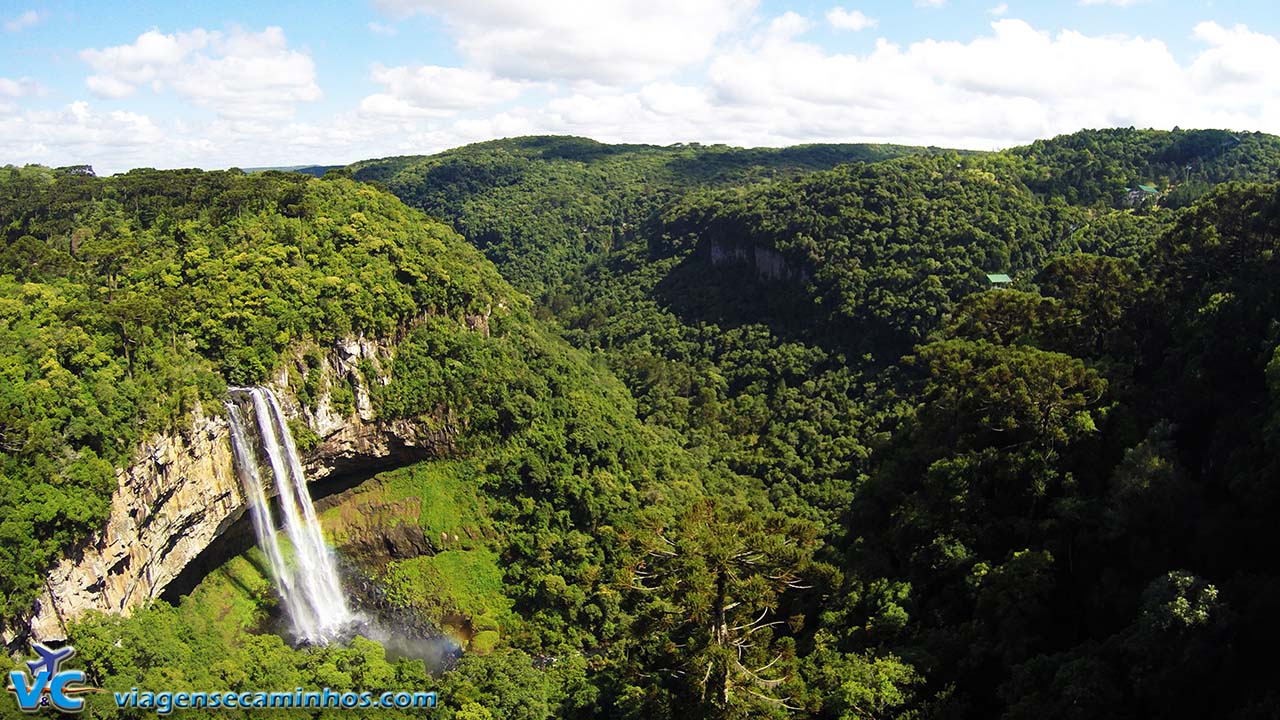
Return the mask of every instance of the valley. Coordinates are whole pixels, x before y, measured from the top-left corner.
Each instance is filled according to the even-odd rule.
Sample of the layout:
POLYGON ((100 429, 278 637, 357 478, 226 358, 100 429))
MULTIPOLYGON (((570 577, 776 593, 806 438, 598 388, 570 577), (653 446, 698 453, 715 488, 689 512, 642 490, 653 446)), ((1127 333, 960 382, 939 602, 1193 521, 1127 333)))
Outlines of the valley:
MULTIPOLYGON (((0 539, 3 640, 18 654, 29 640, 71 641, 94 687, 328 687, 353 690, 438 689, 443 718, 746 717, 880 718, 1269 717, 1280 705, 1263 655, 1280 640, 1280 571, 1272 551, 1280 367, 1279 138, 1259 132, 1086 130, 994 153, 892 145, 806 145, 780 149, 605 144, 570 136, 523 137, 299 173, 141 169, 101 178, 86 167, 0 167, 0 539), (278 398, 277 438, 310 484, 319 544, 297 532, 251 543, 253 507, 285 513, 280 480, 245 482, 243 457, 268 453, 244 398, 278 398), (288 594, 328 559, 334 549, 329 600, 375 620, 363 634, 306 631, 288 594)), ((134 717, 102 695, 86 700, 92 717, 134 717)))

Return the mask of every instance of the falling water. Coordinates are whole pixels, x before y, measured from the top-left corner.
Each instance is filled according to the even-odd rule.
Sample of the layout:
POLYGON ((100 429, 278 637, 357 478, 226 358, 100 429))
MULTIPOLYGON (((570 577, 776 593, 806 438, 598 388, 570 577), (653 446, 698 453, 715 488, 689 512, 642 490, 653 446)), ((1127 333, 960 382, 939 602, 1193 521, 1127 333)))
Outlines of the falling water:
POLYGON ((271 573, 299 639, 312 644, 324 644, 337 637, 357 619, 347 606, 333 557, 323 537, 294 442, 276 397, 268 388, 232 388, 232 393, 248 395, 252 401, 260 443, 267 456, 278 495, 282 526, 294 550, 293 567, 285 563, 261 477, 257 455, 240 410, 234 403, 228 403, 232 443, 237 470, 249 500, 255 532, 271 566, 271 573))

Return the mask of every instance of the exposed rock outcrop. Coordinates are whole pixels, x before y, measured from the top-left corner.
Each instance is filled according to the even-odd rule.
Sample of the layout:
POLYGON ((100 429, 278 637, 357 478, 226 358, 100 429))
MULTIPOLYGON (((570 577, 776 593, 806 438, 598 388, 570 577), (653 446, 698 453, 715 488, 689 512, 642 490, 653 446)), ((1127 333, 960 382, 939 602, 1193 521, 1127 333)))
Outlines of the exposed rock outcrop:
POLYGON ((807 269, 794 264, 775 249, 755 245, 745 246, 712 241, 707 244, 707 256, 713 266, 737 265, 750 267, 760 281, 806 281, 810 278, 807 269))
POLYGON ((226 422, 196 409, 190 427, 183 433, 153 437, 143 448, 140 459, 128 469, 118 472, 108 525, 74 556, 63 559, 46 578, 46 591, 39 600, 29 627, 34 640, 64 639, 66 622, 90 609, 124 613, 153 597, 191 560, 244 511, 244 496, 233 466, 226 422))
MULTIPOLYGON (((186 430, 152 437, 140 447, 135 463, 118 473, 108 524, 76 553, 64 559, 51 571, 29 622, 30 637, 37 640, 64 640, 67 622, 91 609, 124 614, 158 596, 177 575, 247 510, 245 496, 234 468, 226 418, 198 406, 186 430)), ((288 367, 272 383, 290 417, 301 418, 320 440, 303 455, 309 481, 447 454, 453 450, 456 428, 448 418, 427 425, 404 420, 380 421, 375 416, 367 382, 387 382, 383 370, 392 352, 386 344, 358 337, 343 340, 327 351, 318 367, 306 365, 299 354, 292 367, 294 378, 321 373, 310 385, 323 388, 310 408, 300 402, 288 367), (332 390, 345 383, 354 398, 346 412, 336 409, 332 390), (376 376, 366 381, 366 370, 376 376)), ((22 636, 23 628, 2 630, 7 645, 22 636)))

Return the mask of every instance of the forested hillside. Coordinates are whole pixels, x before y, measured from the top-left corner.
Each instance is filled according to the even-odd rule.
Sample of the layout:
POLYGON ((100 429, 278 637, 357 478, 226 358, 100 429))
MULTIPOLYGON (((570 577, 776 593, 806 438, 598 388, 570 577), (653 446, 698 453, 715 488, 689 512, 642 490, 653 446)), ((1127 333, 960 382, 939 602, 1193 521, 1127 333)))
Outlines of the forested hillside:
POLYGON ((50 560, 101 525, 114 483, 112 468, 128 462, 141 437, 182 422, 195 403, 222 397, 226 385, 260 382, 279 364, 285 347, 305 337, 335 337, 356 332, 389 336, 425 312, 460 316, 515 297, 515 293, 444 225, 407 221, 412 214, 392 199, 348 181, 308 182, 300 175, 137 171, 110 179, 94 178, 86 168, 29 168, 0 170, 0 224, 5 236, 0 292, 4 308, 0 336, 6 378, 0 399, 4 500, 2 550, 6 565, 3 616, 12 617, 31 603, 50 560))
POLYGON ((733 186, 830 168, 844 162, 871 161, 924 152, 930 149, 890 145, 812 145, 778 149, 745 149, 698 145, 663 147, 643 145, 608 145, 579 137, 531 137, 475 144, 429 157, 401 157, 359 162, 348 168, 355 178, 385 187, 406 202, 448 222, 502 267, 505 276, 527 292, 540 294, 559 285, 558 268, 576 265, 634 235, 635 227, 655 210, 686 189, 709 186, 733 186))
MULTIPOLYGON (((595 232, 611 241, 578 245, 581 227, 571 212, 539 211, 533 227, 521 223, 525 209, 560 195, 605 204, 629 191, 577 193, 601 169, 597 158, 582 159, 576 173, 554 160, 505 179, 501 195, 469 173, 472 160, 482 178, 495 144, 454 152, 449 176, 413 185, 414 170, 440 167, 446 155, 423 159, 361 164, 354 169, 436 215, 483 232, 475 241, 578 346, 600 354, 629 387, 647 424, 678 429, 686 447, 761 482, 772 506, 817 528, 817 558, 832 566, 809 592, 780 597, 803 666, 787 702, 822 717, 892 717, 911 708, 930 716, 1015 717, 1268 716, 1277 702, 1255 659, 1278 632, 1270 621, 1277 570, 1261 520, 1278 509, 1268 491, 1273 299, 1277 186, 1220 183, 1273 180, 1280 140, 1259 133, 1088 131, 986 156, 933 153, 851 164, 764 183, 693 177, 643 216, 628 206, 593 218, 595 232), (1127 190, 1155 183, 1159 195, 1130 208, 1127 190), (1014 290, 989 290, 988 272, 1013 275, 1014 290)), ((763 714, 771 704, 758 698, 736 712, 763 714)))
MULTIPOLYGON (((197 404, 215 413, 228 385, 260 383, 285 372, 306 405, 324 392, 350 412, 349 389, 310 387, 290 363, 351 334, 388 339, 394 351, 383 379, 368 375, 376 417, 460 428, 451 454, 381 473, 335 498, 321 519, 355 581, 410 627, 446 627, 463 648, 460 660, 429 669, 386 635, 340 647, 292 647, 271 631, 276 601, 256 550, 229 560, 174 606, 161 600, 127 618, 91 614, 70 633, 92 682, 108 689, 181 682, 199 687, 439 688, 442 718, 1006 718, 1275 717, 1280 701, 1265 652, 1280 642, 1280 564, 1269 522, 1280 510, 1276 465, 1280 403, 1280 138, 1213 131, 1102 130, 1077 133, 994 154, 885 146, 813 146, 776 150, 605 145, 577 138, 524 138, 473 145, 432 156, 365 161, 316 179, 297 174, 142 170, 103 179, 82 168, 0 168, 0 511, 5 621, 15 622, 41 590, 42 575, 103 523, 114 477, 147 433, 181 426, 197 404)), ((104 702, 90 708, 104 717, 131 717, 104 702)))
POLYGON ((1117 202, 1129 188, 1148 182, 1169 192, 1162 203, 1169 207, 1182 207, 1204 194, 1215 184, 1230 181, 1273 181, 1280 178, 1280 140, 1264 133, 1238 133, 1222 130, 1176 130, 1169 132, 1117 128, 1082 132, 1034 142, 1028 146, 1011 150, 1010 154, 1032 161, 1026 183, 1038 192, 1060 196, 1073 203, 1117 202))
MULTIPOLYGON (((626 542, 599 531, 634 519, 640 505, 669 507, 718 482, 705 461, 685 456, 663 434, 640 426, 626 390, 530 317, 529 303, 456 234, 374 189, 340 178, 317 180, 291 174, 144 170, 98 179, 85 168, 28 168, 3 170, 4 272, 0 340, 6 377, 0 402, 3 514, 0 549, 6 562, 3 615, 6 628, 20 627, 51 566, 101 528, 115 483, 114 470, 132 463, 137 443, 149 433, 182 429, 193 409, 219 413, 228 384, 262 383, 286 370, 303 404, 327 395, 339 412, 352 412, 350 387, 318 387, 295 375, 294 361, 353 334, 387 339, 395 350, 384 385, 368 375, 376 416, 458 428, 456 459, 467 479, 463 498, 482 504, 457 522, 485 528, 481 537, 449 555, 483 578, 496 573, 497 588, 470 588, 471 575, 441 587, 423 585, 423 564, 365 568, 399 604, 439 601, 447 594, 479 598, 471 605, 445 600, 445 609, 488 631, 459 673, 533 672, 529 654, 514 650, 487 655, 500 631, 530 650, 593 647, 623 630, 616 601, 599 591, 621 567, 626 542), (548 578, 580 588, 574 598, 562 597, 548 578), (483 333, 468 327, 465 317, 484 317, 483 333)), ((291 684, 365 690, 434 686, 421 661, 386 659, 380 644, 292 651, 280 636, 255 634, 268 623, 275 602, 261 562, 250 559, 220 569, 176 610, 162 603, 129 619, 93 617, 73 628, 71 637, 94 684, 123 691, 180 673, 196 686, 232 689, 291 684)), ((413 496, 448 495, 431 470, 402 477, 398 486, 413 496)), ((388 516, 388 533, 401 521, 431 523, 450 510, 432 505, 424 518, 388 516)), ((108 696, 89 700, 100 717, 117 714, 108 696)), ((339 539, 352 530, 337 520, 330 529, 339 539)), ((480 697, 494 700, 510 687, 486 689, 480 697)), ((543 707, 559 707, 537 683, 543 707)))

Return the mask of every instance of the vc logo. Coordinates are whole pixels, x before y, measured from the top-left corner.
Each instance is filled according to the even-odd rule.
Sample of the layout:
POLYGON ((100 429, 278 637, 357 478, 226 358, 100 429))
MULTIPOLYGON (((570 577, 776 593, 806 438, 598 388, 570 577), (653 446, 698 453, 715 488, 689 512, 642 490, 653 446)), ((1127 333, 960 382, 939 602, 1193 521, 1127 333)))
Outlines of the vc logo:
POLYGON ((75 654, 74 647, 68 646, 54 650, 40 643, 33 643, 32 647, 39 657, 26 663, 29 671, 14 670, 9 673, 9 689, 15 694, 19 708, 25 712, 34 712, 49 705, 63 712, 78 712, 83 708, 84 701, 71 695, 92 690, 86 687, 72 685, 84 682, 84 673, 79 670, 60 670, 61 663, 75 654))

